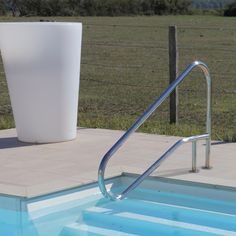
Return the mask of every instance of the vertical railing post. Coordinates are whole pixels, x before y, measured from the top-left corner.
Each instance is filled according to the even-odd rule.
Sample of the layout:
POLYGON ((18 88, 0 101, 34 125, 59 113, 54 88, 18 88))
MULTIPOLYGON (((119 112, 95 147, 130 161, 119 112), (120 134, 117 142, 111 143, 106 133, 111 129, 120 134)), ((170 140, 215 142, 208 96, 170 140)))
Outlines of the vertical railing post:
MULTIPOLYGON (((169 26, 169 81, 170 85, 177 77, 178 73, 178 56, 177 37, 177 27, 175 26, 169 26)), ((174 91, 171 93, 170 98, 169 111, 170 109, 170 124, 173 123, 178 124, 178 111, 179 107, 178 94, 178 88, 176 87, 174 91)))
POLYGON ((209 137, 210 138, 206 139, 206 151, 205 155, 206 157, 204 169, 211 169, 210 161, 211 137, 211 125, 212 101, 212 87, 209 71, 204 75, 207 77, 207 110, 206 127, 206 131, 209 135, 209 137))
POLYGON ((197 142, 195 139, 192 143, 192 169, 193 170, 189 171, 195 173, 198 172, 197 167, 197 142))

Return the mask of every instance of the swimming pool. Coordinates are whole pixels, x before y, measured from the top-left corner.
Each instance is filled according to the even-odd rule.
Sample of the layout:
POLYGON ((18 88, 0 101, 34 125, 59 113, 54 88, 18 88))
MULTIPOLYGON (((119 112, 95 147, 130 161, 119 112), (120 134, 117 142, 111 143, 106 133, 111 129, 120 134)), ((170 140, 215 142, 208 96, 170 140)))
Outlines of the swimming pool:
MULTIPOLYGON (((148 178, 134 191, 125 200, 114 202, 104 199, 95 183, 83 187, 36 198, 28 199, 22 199, 5 196, 1 196, 0 223, 0 236, 71 236, 86 235, 90 236, 99 235, 191 235, 236 235, 236 189, 230 188, 158 178, 148 178)), ((110 179, 108 184, 113 192, 119 192, 133 180, 134 176, 130 175, 125 175, 121 177, 110 179)))

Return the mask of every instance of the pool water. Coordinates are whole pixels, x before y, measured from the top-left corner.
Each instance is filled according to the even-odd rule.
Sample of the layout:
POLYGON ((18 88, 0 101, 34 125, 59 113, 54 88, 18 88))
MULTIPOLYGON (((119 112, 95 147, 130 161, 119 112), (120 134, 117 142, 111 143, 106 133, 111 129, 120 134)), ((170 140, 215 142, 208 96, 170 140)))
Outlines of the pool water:
MULTIPOLYGON (((129 198, 121 201, 115 202, 104 199, 99 190, 96 184, 83 187, 32 199, 16 199, 2 196, 0 214, 0 236, 73 236, 86 235, 90 236, 101 235, 145 235, 149 236, 154 235, 186 235, 190 236, 201 235, 236 235, 236 193, 235 189, 189 183, 187 182, 150 178, 143 183, 140 187, 130 194, 129 198)), ((110 180, 109 184, 112 191, 119 192, 133 180, 133 176, 124 176, 122 177, 110 180)))

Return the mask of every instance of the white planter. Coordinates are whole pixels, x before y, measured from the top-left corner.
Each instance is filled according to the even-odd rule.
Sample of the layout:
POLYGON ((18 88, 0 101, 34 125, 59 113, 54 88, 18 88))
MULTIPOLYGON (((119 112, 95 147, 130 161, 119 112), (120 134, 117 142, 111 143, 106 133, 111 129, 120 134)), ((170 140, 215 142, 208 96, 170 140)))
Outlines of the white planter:
POLYGON ((10 95, 16 127, 18 139, 25 142, 41 143, 54 142, 59 142, 73 139, 76 137, 78 100, 80 68, 82 29, 82 23, 38 22, 33 22, 31 23, 0 23, 0 47, 10 95))

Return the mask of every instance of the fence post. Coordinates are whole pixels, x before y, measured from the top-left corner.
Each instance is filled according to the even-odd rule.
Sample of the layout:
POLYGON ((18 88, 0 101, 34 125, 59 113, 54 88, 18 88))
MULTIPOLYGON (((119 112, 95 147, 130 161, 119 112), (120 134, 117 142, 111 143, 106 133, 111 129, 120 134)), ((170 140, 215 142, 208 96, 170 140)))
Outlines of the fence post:
MULTIPOLYGON (((169 26, 169 81, 170 85, 176 78, 178 73, 178 57, 177 38, 177 27, 175 26, 169 26)), ((170 124, 174 123, 177 124, 178 124, 178 111, 179 107, 178 92, 178 88, 177 88, 171 93, 170 98, 169 108, 170 114, 170 124)))

